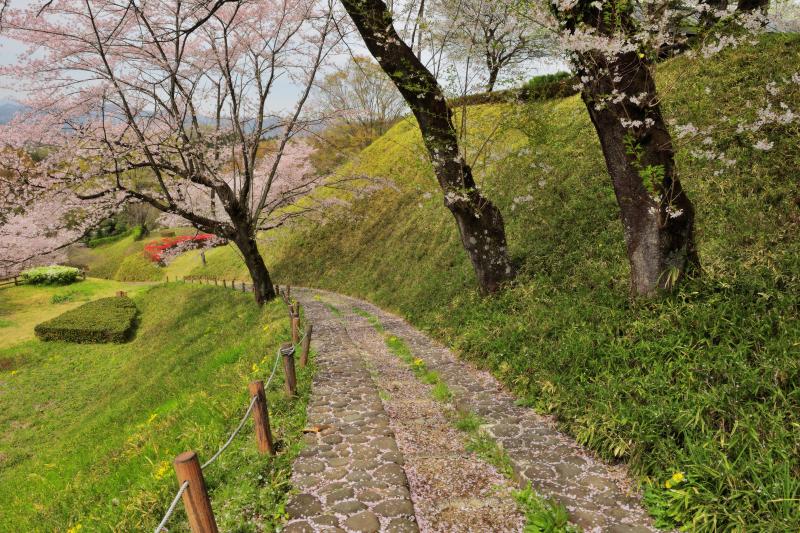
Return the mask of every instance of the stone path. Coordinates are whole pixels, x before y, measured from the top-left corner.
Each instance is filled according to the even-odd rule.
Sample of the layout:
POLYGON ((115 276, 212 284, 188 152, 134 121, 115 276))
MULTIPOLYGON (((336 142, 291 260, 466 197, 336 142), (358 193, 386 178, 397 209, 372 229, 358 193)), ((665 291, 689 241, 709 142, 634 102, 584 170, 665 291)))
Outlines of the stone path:
POLYGON ((418 530, 403 463, 376 386, 371 377, 361 353, 354 347, 344 327, 322 304, 311 299, 302 299, 306 316, 314 325, 312 345, 316 351, 318 371, 313 382, 313 393, 308 409, 308 426, 316 426, 321 431, 306 434, 306 447, 295 461, 292 478, 293 485, 303 492, 292 497, 286 508, 291 519, 284 529, 286 533, 321 531, 369 531, 414 532, 418 530))
POLYGON ((309 445, 295 463, 293 482, 302 492, 291 499, 288 509, 292 518, 285 531, 509 531, 521 531, 523 522, 509 499, 507 482, 490 466, 464 450, 460 436, 453 434, 440 405, 427 400, 431 395, 401 361, 385 349, 383 336, 352 309, 360 308, 378 317, 386 330, 403 340, 428 368, 437 371, 454 395, 454 403, 459 410, 474 412, 484 419, 483 429, 501 444, 512 463, 519 486, 530 484, 541 495, 555 498, 569 510, 571 520, 585 531, 632 532, 655 531, 621 467, 611 467, 591 457, 571 439, 557 431, 550 420, 515 404, 515 399, 487 372, 477 370, 397 317, 363 301, 322 291, 294 290, 314 326, 314 342, 319 369, 309 410, 309 423, 328 426, 318 434, 307 435, 309 445), (330 302, 343 312, 335 317, 323 302, 330 302), (460 485, 459 471, 475 483, 460 485))

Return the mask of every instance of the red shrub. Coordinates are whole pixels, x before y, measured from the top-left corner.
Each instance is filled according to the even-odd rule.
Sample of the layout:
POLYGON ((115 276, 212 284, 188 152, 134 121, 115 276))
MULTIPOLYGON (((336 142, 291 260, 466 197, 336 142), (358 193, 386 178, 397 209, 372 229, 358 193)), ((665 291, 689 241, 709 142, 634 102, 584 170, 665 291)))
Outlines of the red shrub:
POLYGON ((166 237, 149 242, 144 247, 144 253, 147 258, 153 262, 157 263, 161 263, 163 258, 162 255, 164 251, 186 241, 192 241, 200 245, 215 237, 211 234, 199 234, 194 236, 187 235, 172 237, 166 237))

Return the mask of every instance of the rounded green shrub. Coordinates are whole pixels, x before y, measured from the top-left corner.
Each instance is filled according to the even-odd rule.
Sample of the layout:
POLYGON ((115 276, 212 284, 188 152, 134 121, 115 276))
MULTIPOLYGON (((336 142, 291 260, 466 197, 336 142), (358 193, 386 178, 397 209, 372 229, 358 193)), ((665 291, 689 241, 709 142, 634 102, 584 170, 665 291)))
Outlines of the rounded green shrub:
POLYGON ((79 269, 72 267, 57 265, 51 265, 49 266, 32 268, 22 272, 21 275, 23 282, 36 285, 40 284, 47 285, 64 285, 72 283, 78 280, 81 274, 79 269))

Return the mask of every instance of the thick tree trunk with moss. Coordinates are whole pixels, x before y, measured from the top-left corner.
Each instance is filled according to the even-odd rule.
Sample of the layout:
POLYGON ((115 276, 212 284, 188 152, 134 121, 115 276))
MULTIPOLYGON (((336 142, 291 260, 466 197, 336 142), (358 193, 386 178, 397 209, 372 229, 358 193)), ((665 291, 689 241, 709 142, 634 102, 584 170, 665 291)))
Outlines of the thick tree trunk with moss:
POLYGON ((457 134, 452 122, 452 115, 438 82, 397 34, 392 24, 391 14, 382 0, 341 0, 350 15, 371 53, 395 84, 416 117, 439 184, 444 193, 444 202, 456 220, 463 245, 471 260, 481 292, 488 293, 497 292, 505 282, 513 279, 515 272, 508 255, 503 218, 496 206, 483 196, 475 184, 470 166, 464 161, 460 153, 457 134))
POLYGON ((631 273, 631 291, 633 295, 651 295, 659 289, 668 289, 674 286, 687 271, 699 266, 694 239, 694 207, 685 193, 675 172, 674 153, 670 135, 661 113, 654 79, 644 59, 632 51, 609 62, 600 52, 583 58, 582 64, 592 66, 578 73, 592 79, 583 90, 582 96, 599 138, 620 210, 631 273), (633 96, 620 101, 603 99, 618 87, 625 87, 625 94, 633 96))
POLYGON ((232 239, 242 254, 245 263, 249 271, 254 289, 253 294, 257 303, 261 305, 275 298, 276 296, 271 278, 262 256, 259 251, 256 241, 251 232, 244 230, 237 233, 232 239))

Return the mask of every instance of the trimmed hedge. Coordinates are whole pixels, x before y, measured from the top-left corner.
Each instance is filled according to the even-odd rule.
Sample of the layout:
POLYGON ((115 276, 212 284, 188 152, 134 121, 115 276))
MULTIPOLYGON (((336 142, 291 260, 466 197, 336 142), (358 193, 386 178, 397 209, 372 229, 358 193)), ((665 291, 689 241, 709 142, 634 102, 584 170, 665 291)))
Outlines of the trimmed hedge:
POLYGON ((534 101, 568 97, 578 93, 574 86, 576 80, 572 74, 565 72, 535 76, 520 88, 490 92, 477 93, 455 98, 448 102, 452 108, 463 106, 534 101))
POLYGON ((21 273, 21 277, 24 283, 33 284, 52 284, 65 285, 77 281, 80 275, 80 270, 76 268, 72 267, 56 265, 49 265, 51 266, 33 268, 26 270, 21 273))
POLYGON ((134 329, 137 309, 133 301, 126 297, 109 297, 96 300, 64 313, 35 327, 35 333, 42 341, 62 341, 78 343, 120 343, 129 340, 134 329))

